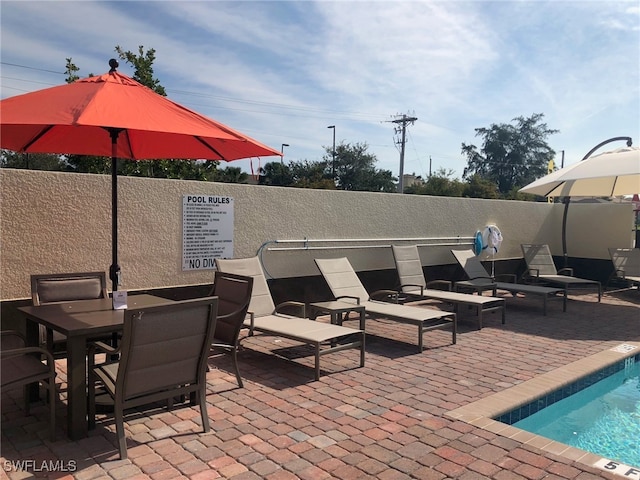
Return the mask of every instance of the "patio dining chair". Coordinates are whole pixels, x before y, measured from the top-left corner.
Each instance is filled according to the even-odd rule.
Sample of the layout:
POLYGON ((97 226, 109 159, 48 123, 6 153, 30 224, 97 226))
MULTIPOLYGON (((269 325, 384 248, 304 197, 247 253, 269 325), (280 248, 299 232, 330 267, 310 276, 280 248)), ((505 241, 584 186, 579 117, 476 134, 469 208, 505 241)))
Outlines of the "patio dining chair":
POLYGON ((95 342, 90 349, 89 382, 89 428, 95 428, 96 408, 96 390, 99 383, 114 403, 114 412, 120 459, 127 459, 127 449, 124 428, 124 410, 166 400, 171 406, 173 398, 190 394, 192 404, 199 403, 203 428, 206 433, 210 428, 207 414, 206 399, 206 375, 207 361, 216 325, 218 299, 213 296, 200 299, 185 300, 137 309, 129 309, 124 312, 124 330, 121 343, 117 349, 101 342, 95 342), (120 360, 96 365, 93 359, 95 354, 101 351, 111 355, 120 353, 120 360))
POLYGON ((54 358, 48 350, 37 347, 27 347, 25 339, 18 331, 1 331, 0 336, 0 385, 3 390, 19 386, 23 386, 24 404, 25 414, 29 414, 30 406, 27 386, 36 382, 41 383, 47 388, 50 414, 50 436, 52 442, 56 440, 55 429, 56 387, 55 382, 56 375, 54 358), (41 361, 40 358, 44 358, 46 362, 41 361))
MULTIPOLYGON (((108 298, 106 274, 104 271, 94 272, 56 273, 50 274, 35 274, 30 277, 31 286, 32 304, 36 306, 52 304, 64 302, 108 298)), ((53 354, 58 357, 63 356, 66 349, 66 337, 60 333, 40 325, 40 344, 45 347, 53 354)))
POLYGON ((220 349, 230 353, 238 385, 241 389, 243 385, 237 362, 237 354, 239 347, 239 335, 243 327, 251 299, 253 284, 253 277, 238 275, 219 271, 215 273, 214 284, 210 296, 218 296, 218 313, 213 342, 211 346, 212 351, 220 349))

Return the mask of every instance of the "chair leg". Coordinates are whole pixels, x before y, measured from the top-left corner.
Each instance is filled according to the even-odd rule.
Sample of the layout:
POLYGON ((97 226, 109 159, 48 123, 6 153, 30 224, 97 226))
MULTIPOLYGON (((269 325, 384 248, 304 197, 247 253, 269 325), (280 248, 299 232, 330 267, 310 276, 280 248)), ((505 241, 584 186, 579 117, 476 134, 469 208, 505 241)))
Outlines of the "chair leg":
POLYGON ((50 376, 48 382, 49 397, 50 417, 50 437, 52 442, 55 442, 56 438, 56 392, 55 375, 54 371, 50 376))
POLYGON ((201 389, 203 390, 196 392, 199 402, 203 427, 205 433, 208 433, 210 430, 209 420, 208 416, 206 400, 206 392, 204 387, 201 389))
POLYGON ((232 359, 232 363, 235 371, 237 382, 240 388, 243 388, 243 383, 239 370, 237 359, 237 346, 233 347, 232 347, 231 351, 232 359))
POLYGON ((124 460, 128 458, 127 453, 126 439, 125 437, 123 417, 123 410, 122 405, 115 405, 114 412, 119 450, 121 460, 124 460))

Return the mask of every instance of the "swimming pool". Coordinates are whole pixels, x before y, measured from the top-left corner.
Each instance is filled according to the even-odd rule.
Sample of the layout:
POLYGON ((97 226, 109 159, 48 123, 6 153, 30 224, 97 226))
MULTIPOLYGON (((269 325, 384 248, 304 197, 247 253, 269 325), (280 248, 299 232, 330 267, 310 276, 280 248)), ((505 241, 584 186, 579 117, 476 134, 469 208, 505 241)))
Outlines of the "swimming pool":
POLYGON ((499 420, 525 430, 635 467, 640 468, 640 354, 626 359, 591 375, 562 389, 557 390, 534 402, 501 416, 499 420))
POLYGON ((624 369, 625 365, 633 364, 636 369, 640 358, 640 342, 631 341, 610 348, 550 371, 446 413, 450 418, 466 422, 474 426, 502 436, 507 437, 543 451, 607 471, 629 480, 640 480, 640 466, 612 459, 609 455, 593 453, 584 446, 579 447, 519 428, 515 423, 561 400, 569 397, 624 369))

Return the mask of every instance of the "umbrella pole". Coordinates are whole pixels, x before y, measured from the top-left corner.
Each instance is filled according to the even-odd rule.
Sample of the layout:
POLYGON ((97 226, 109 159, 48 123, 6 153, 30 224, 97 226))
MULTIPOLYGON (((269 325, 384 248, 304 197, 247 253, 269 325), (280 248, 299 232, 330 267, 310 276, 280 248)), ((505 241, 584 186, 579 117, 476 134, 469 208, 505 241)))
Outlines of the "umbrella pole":
POLYGON ((566 237, 566 231, 567 217, 568 209, 570 201, 570 197, 564 197, 563 199, 564 207, 562 225, 562 239, 563 259, 564 263, 563 268, 568 268, 568 257, 566 237))
POLYGON ((110 267, 109 274, 112 284, 112 291, 117 291, 120 284, 121 286, 121 271, 118 262, 118 196, 117 173, 117 141, 120 129, 109 129, 112 142, 112 228, 112 263, 110 267))

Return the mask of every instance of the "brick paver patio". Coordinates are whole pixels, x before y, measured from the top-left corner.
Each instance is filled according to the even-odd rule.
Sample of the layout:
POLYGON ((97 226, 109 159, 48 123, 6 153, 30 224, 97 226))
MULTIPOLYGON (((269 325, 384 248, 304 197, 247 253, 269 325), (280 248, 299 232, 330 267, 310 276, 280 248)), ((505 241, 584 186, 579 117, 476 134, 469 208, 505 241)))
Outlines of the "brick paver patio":
POLYGON ((478 332, 472 312, 462 312, 457 345, 450 345, 451 335, 445 331, 432 331, 425 335, 425 352, 416 353, 416 328, 386 321, 367 321, 367 366, 358 369, 358 351, 350 350, 323 357, 321 381, 313 381, 313 361, 310 350, 279 338, 263 336, 244 339, 239 363, 246 387, 238 389, 227 357, 212 357, 208 377, 208 412, 212 426, 210 434, 201 434, 198 408, 179 406, 170 411, 163 409, 131 412, 126 418, 129 460, 118 460, 113 417, 100 415, 97 428, 87 438, 74 443, 66 438, 64 361, 57 361, 60 398, 58 409, 58 440, 52 444, 48 439, 47 406, 33 404, 31 417, 23 415, 21 389, 2 392, 2 477, 16 479, 37 477, 91 479, 253 479, 445 479, 571 479, 624 478, 447 417, 445 413, 592 354, 629 341, 640 341, 640 293, 633 291, 606 294, 599 305, 595 295, 570 296, 567 314, 562 312, 561 302, 551 302, 547 316, 542 316, 539 299, 507 299, 507 324, 501 325, 499 314, 486 315, 485 328, 478 332))

